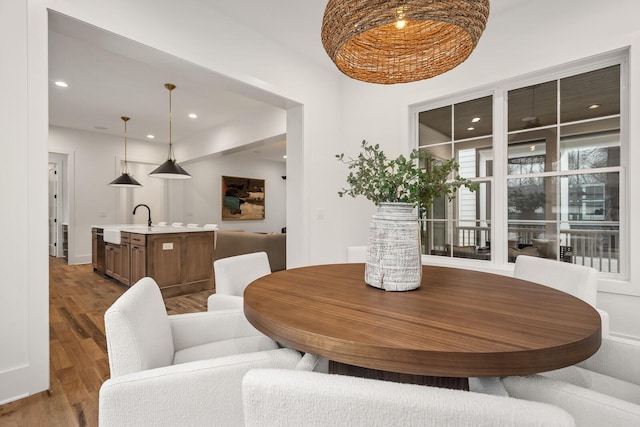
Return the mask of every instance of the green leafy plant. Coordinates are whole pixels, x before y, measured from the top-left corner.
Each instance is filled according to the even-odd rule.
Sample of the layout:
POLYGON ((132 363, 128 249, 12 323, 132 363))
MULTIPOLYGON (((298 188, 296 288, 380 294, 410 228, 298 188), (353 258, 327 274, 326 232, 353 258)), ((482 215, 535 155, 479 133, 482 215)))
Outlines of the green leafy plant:
POLYGON ((478 185, 467 179, 461 177, 457 174, 459 166, 454 160, 439 161, 426 152, 414 149, 407 159, 403 154, 394 159, 388 159, 384 152, 380 149, 379 144, 371 145, 363 139, 361 153, 355 158, 345 158, 344 153, 336 155, 337 159, 348 166, 350 171, 347 177, 348 188, 344 188, 338 193, 341 198, 346 195, 354 197, 361 195, 372 201, 377 205, 384 202, 402 202, 416 204, 422 209, 428 209, 436 198, 446 196, 451 201, 460 187, 465 187, 472 191, 477 191, 478 185))

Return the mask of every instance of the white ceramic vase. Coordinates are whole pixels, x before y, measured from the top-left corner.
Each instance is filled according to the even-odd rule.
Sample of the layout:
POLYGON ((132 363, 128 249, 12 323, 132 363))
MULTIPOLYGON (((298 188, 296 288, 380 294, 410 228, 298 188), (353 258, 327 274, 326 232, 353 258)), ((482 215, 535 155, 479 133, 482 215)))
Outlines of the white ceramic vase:
POLYGON ((406 291, 416 289, 420 287, 422 272, 420 242, 420 229, 414 205, 409 203, 381 203, 377 213, 373 215, 369 233, 365 273, 365 282, 369 285, 389 291, 406 291))

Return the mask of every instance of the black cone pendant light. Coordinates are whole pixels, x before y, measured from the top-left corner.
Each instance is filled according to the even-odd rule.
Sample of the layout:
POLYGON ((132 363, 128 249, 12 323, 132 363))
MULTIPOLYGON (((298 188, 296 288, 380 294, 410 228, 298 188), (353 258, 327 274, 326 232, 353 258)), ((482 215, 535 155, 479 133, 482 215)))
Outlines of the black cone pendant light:
POLYGON ((175 85, 167 83, 165 86, 169 91, 169 151, 167 160, 150 173, 149 176, 154 177, 168 179, 188 179, 193 177, 177 163, 173 152, 171 134, 172 131, 171 126, 172 113, 171 102, 171 91, 175 89, 175 85))
POLYGON ((142 187, 142 185, 134 178, 130 175, 128 170, 127 155, 127 122, 129 119, 129 117, 121 117, 124 123, 124 140, 125 144, 124 159, 124 164, 121 176, 120 176, 108 184, 109 186, 118 187, 142 187))

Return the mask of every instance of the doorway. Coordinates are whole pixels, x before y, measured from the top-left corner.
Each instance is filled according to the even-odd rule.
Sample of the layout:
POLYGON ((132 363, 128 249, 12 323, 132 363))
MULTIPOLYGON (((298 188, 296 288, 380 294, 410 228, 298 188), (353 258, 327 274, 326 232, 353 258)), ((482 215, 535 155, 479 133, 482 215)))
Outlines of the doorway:
POLYGON ((70 154, 55 152, 49 152, 48 161, 48 199, 49 255, 53 257, 65 257, 69 262, 69 247, 71 231, 69 227, 68 203, 67 199, 70 195, 67 191, 67 160, 70 154))
POLYGON ((58 202, 58 188, 59 184, 58 179, 58 165, 55 163, 48 163, 48 212, 49 240, 49 256, 58 257, 58 202))

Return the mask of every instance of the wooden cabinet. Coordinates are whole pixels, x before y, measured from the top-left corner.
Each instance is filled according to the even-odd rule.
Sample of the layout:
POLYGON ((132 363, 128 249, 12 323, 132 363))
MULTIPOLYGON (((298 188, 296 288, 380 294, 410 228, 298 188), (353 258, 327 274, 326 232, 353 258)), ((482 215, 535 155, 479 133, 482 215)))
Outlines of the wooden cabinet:
POLYGON ((132 284, 130 281, 130 233, 121 233, 120 256, 120 261, 119 268, 116 273, 119 281, 128 286, 132 284))
POLYGON ((107 243, 105 247, 105 274, 129 287, 134 284, 140 279, 147 276, 153 278, 158 284, 164 296, 171 296, 196 292, 213 288, 213 253, 214 231, 203 231, 155 234, 144 234, 121 232, 121 241, 119 245, 107 243))
POLYGON ((121 259, 120 250, 120 246, 112 243, 106 243, 105 250, 105 274, 117 280, 120 280, 120 265, 121 259))
POLYGON ((129 280, 131 285, 135 284, 137 281, 146 276, 146 240, 145 235, 135 234, 131 234, 130 249, 130 273, 129 280))
POLYGON ((105 274, 126 285, 130 285, 129 273, 130 269, 129 262, 129 243, 123 241, 120 245, 109 243, 106 244, 105 253, 105 274))
POLYGON ((147 276, 154 278, 158 284, 164 297, 196 292, 213 288, 213 253, 214 231, 200 231, 196 232, 153 234, 147 235, 146 250, 147 276))

